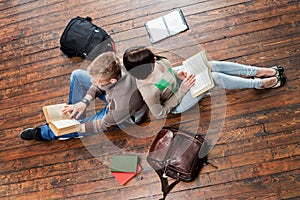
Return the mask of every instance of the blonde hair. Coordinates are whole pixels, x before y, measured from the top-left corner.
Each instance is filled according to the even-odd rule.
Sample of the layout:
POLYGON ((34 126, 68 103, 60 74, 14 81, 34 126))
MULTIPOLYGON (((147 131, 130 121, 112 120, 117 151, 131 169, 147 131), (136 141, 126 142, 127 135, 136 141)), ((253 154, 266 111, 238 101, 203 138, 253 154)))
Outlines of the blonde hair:
POLYGON ((113 79, 113 78, 118 79, 121 74, 121 65, 119 60, 116 56, 114 52, 105 52, 96 57, 94 61, 88 66, 87 71, 90 76, 101 76, 102 79, 108 80, 113 79))

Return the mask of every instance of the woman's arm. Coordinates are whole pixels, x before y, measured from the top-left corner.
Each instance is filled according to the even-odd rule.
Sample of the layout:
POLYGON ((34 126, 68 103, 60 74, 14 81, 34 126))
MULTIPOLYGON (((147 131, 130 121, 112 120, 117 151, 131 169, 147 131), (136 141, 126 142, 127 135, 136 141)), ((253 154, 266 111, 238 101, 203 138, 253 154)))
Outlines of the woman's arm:
POLYGON ((167 116, 167 115, 170 111, 171 110, 178 105, 183 97, 195 83, 195 75, 190 75, 182 81, 180 86, 176 92, 175 93, 171 93, 171 95, 166 101, 162 102, 161 99, 161 91, 155 88, 156 87, 150 88, 146 88, 140 89, 140 91, 144 99, 144 100, 149 108, 151 113, 157 118, 163 118, 167 116), (156 91, 154 92, 149 92, 151 91, 156 91))

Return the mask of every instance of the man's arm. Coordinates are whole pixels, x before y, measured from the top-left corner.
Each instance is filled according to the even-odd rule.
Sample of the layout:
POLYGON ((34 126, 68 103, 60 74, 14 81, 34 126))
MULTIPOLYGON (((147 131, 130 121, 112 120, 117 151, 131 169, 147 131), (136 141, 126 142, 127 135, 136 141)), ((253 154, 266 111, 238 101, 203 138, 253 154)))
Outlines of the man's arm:
POLYGON ((99 89, 96 85, 91 85, 91 86, 87 92, 85 96, 81 101, 76 103, 72 105, 66 105, 62 111, 63 114, 65 114, 69 112, 71 113, 70 115, 70 119, 71 118, 75 117, 77 119, 81 116, 89 105, 91 100, 95 99, 96 96, 100 95, 103 91, 99 89))
MULTIPOLYGON (((97 133, 105 131, 110 127, 121 123, 130 117, 129 107, 130 106, 125 104, 122 102, 126 102, 126 100, 118 102, 118 106, 115 106, 116 103, 113 99, 110 103, 110 108, 107 114, 101 119, 97 120, 89 121, 83 124, 81 124, 81 128, 80 132, 97 133)), ((122 97, 119 98, 122 99, 122 97)))

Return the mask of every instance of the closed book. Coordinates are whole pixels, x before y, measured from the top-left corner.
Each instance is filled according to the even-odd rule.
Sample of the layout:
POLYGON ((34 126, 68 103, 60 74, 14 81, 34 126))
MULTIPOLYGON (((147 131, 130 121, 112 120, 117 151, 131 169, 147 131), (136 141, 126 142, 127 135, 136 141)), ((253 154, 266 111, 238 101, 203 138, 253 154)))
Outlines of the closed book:
POLYGON ((139 164, 137 167, 137 172, 112 172, 112 173, 117 181, 118 181, 120 185, 124 185, 139 173, 142 171, 142 168, 139 164))
POLYGON ((134 155, 117 155, 112 157, 111 172, 132 172, 136 173, 137 171, 137 169, 138 157, 134 155))

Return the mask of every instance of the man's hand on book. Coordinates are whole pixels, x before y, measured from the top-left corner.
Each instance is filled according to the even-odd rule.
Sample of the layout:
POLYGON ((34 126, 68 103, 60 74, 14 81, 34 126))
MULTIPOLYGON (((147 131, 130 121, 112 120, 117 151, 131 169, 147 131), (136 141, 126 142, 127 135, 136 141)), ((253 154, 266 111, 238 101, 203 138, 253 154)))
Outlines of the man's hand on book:
POLYGON ((71 113, 70 115, 70 119, 71 118, 75 117, 75 119, 78 119, 82 114, 85 110, 87 106, 86 104, 82 102, 78 102, 78 103, 71 105, 67 105, 62 109, 62 113, 64 114, 71 113))
POLYGON ((191 87, 195 85, 195 80, 196 82, 195 76, 196 75, 192 74, 190 75, 182 81, 181 85, 180 86, 180 90, 181 90, 186 93, 191 87))

